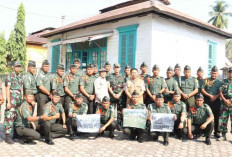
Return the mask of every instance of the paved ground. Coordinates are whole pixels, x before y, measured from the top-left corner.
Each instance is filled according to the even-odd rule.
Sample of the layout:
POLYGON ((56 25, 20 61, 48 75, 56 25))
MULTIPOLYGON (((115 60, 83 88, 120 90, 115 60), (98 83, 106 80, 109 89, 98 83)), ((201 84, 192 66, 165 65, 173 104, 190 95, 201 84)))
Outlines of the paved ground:
MULTIPOLYGON (((113 157, 126 156, 155 156, 160 157, 165 156, 179 157, 190 156, 194 157, 197 156, 201 157, 216 156, 232 156, 232 142, 231 144, 232 136, 228 133, 228 141, 217 141, 214 139, 212 139, 212 145, 208 146, 203 143, 204 139, 203 137, 196 141, 181 142, 181 141, 174 138, 170 138, 170 142, 169 146, 162 146, 162 137, 159 137, 159 142, 150 141, 146 134, 144 143, 139 143, 136 141, 130 141, 127 137, 123 136, 122 132, 116 132, 116 137, 113 141, 107 137, 108 133, 106 132, 104 136, 96 139, 92 136, 86 135, 75 139, 75 141, 71 141, 66 138, 54 139, 55 145, 51 146, 44 143, 43 140, 37 141, 37 145, 21 145, 16 141, 14 145, 9 145, 4 142, 2 138, 0 144, 0 156, 3 157, 24 156, 25 157, 29 156, 38 157, 62 157, 95 156, 109 156, 113 157)), ((0 127, 0 131, 2 132, 2 127, 0 127)))

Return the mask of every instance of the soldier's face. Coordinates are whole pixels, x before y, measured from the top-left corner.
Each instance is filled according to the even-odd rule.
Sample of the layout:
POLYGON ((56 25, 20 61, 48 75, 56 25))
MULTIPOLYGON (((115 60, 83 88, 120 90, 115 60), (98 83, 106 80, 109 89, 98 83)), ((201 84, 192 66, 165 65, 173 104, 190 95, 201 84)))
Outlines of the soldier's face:
POLYGON ((159 74, 159 69, 154 69, 153 71, 152 69, 153 75, 154 76, 158 76, 159 74))
POLYGON ((74 74, 77 72, 77 68, 73 68, 75 67, 71 68, 70 69, 71 73, 74 74))
POLYGON ((92 75, 93 73, 93 68, 87 68, 86 72, 87 74, 88 75, 92 75))
POLYGON ((102 102, 102 105, 104 109, 108 109, 110 104, 109 100, 108 102, 102 102))
POLYGON ((111 65, 105 65, 104 67, 108 73, 109 71, 110 73, 111 67, 111 65))
POLYGON ((131 99, 133 104, 135 104, 139 102, 139 95, 132 95, 132 98, 131 99))
POLYGON ((191 70, 185 70, 184 73, 185 77, 188 78, 191 76, 191 70))
POLYGON ((34 95, 28 94, 25 95, 25 100, 29 103, 31 104, 34 100, 34 95))
POLYGON ((63 76, 64 74, 64 70, 58 69, 57 68, 57 73, 59 76, 63 76))
POLYGON ((14 69, 15 73, 19 73, 21 69, 21 66, 15 66, 14 69))
POLYGON ((121 68, 115 67, 114 70, 114 72, 118 74, 120 72, 121 68))
POLYGON ((42 65, 42 69, 44 72, 48 72, 50 68, 50 65, 42 65))
POLYGON ((135 79, 138 77, 138 71, 136 70, 132 70, 131 72, 131 76, 134 80, 135 79))
POLYGON ((106 72, 100 72, 99 75, 103 78, 107 77, 106 76, 106 72))
POLYGON ((228 72, 228 78, 231 79, 232 79, 232 71, 228 72))
POLYGON ((181 96, 179 95, 173 95, 173 101, 175 102, 179 102, 181 98, 181 96))
POLYGON ((197 107, 201 107, 203 105, 204 101, 204 99, 200 98, 198 98, 195 100, 197 107))
POLYGON ((197 71, 197 75, 199 78, 203 78, 204 74, 204 72, 202 71, 198 72, 197 71))
POLYGON ((141 67, 140 69, 142 72, 143 73, 147 73, 148 67, 144 66, 145 67, 141 67))
POLYGON ((127 77, 128 76, 130 75, 130 69, 125 69, 125 71, 124 71, 127 77))
POLYGON ((216 79, 218 76, 218 72, 211 72, 211 77, 212 79, 216 79))
POLYGON ((175 75, 180 76, 181 70, 180 68, 176 68, 174 69, 175 75))
POLYGON ((60 99, 60 96, 54 95, 52 95, 52 100, 54 104, 58 103, 60 99))
POLYGON ((167 71, 167 78, 171 78, 173 75, 173 71, 167 71))
POLYGON ((80 62, 76 62, 73 64, 75 64, 77 69, 79 69, 81 64, 80 62))
POLYGON ((31 73, 35 74, 36 70, 36 68, 31 66, 29 68, 28 66, 28 71, 31 73))
POLYGON ((83 98, 76 98, 75 100, 77 105, 81 105, 82 101, 83 103, 83 98))
POLYGON ((96 74, 98 71, 98 67, 94 67, 93 69, 93 73, 96 74))
POLYGON ((155 101, 156 105, 159 107, 163 105, 164 99, 162 98, 156 98, 155 101))

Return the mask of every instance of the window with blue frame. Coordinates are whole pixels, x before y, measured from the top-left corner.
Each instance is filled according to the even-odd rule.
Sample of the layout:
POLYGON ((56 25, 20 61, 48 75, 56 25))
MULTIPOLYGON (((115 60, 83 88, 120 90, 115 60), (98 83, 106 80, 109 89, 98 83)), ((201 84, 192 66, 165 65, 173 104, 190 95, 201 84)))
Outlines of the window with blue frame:
POLYGON ((209 41, 208 42, 208 76, 210 76, 211 69, 215 64, 216 66, 216 62, 217 48, 217 44, 213 42, 209 41))
MULTIPOLYGON (((52 52, 51 67, 51 72, 54 73, 56 72, 56 69, 59 63, 60 57, 60 45, 54 45, 56 46, 52 46, 52 52)), ((51 41, 52 43, 60 41, 60 39, 56 39, 51 41)))
POLYGON ((121 65, 122 69, 128 64, 129 65, 133 68, 135 67, 136 55, 136 47, 137 35, 137 31, 138 25, 136 24, 137 25, 133 25, 122 27, 117 28, 117 29, 119 33, 119 52, 118 61, 121 65))

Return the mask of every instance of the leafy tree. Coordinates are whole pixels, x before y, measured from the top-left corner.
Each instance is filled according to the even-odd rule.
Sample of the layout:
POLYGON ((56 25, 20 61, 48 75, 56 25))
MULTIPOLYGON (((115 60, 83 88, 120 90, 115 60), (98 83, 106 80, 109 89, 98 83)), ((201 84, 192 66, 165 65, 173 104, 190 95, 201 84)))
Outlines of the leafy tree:
POLYGON ((4 33, 0 33, 0 57, 1 55, 0 60, 0 74, 5 74, 7 70, 6 69, 7 62, 6 59, 7 55, 6 54, 6 41, 4 35, 5 35, 4 33))

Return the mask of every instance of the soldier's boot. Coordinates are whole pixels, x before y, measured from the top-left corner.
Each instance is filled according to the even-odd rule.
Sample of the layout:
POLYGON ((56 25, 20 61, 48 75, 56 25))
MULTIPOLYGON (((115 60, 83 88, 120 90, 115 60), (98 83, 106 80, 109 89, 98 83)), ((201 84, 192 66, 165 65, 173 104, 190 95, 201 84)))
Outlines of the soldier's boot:
POLYGON ((214 132, 214 137, 216 138, 220 138, 220 133, 216 132, 214 132))
POLYGON ((222 133, 222 139, 223 141, 227 141, 226 133, 222 133))
POLYGON ((183 133, 182 134, 182 142, 186 142, 187 140, 187 135, 183 133))
POLYGON ((110 131, 109 136, 112 140, 113 139, 115 138, 114 133, 114 131, 110 131))
POLYGON ((14 142, 8 133, 7 135, 6 133, 5 142, 8 144, 14 144, 14 142))
POLYGON ((69 139, 72 141, 74 141, 74 135, 72 134, 71 133, 69 139))
POLYGON ((208 145, 211 145, 211 142, 209 137, 206 137, 205 143, 208 145))
POLYGON ((47 140, 46 138, 45 142, 49 145, 54 145, 55 143, 51 140, 47 140))

